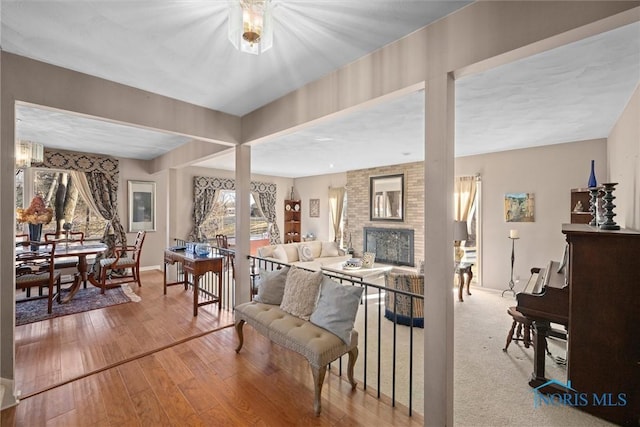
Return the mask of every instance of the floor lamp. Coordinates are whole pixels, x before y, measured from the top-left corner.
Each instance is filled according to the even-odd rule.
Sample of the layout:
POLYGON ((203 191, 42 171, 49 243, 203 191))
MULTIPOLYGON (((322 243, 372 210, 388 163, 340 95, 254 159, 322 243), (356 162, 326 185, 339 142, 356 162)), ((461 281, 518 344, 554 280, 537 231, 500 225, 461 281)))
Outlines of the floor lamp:
POLYGON ((501 293, 503 297, 505 292, 512 292, 515 298, 516 293, 514 290, 513 269, 515 257, 514 252, 514 246, 515 240, 519 239, 519 234, 518 230, 512 229, 509 234, 509 238, 512 243, 511 258, 511 267, 510 280, 508 286, 510 286, 501 293))

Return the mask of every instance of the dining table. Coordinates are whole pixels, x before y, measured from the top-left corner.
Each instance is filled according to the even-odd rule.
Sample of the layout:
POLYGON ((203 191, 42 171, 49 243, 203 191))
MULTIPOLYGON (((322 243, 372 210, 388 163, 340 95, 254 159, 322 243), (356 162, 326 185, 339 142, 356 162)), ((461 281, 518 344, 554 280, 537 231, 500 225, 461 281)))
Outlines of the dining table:
MULTIPOLYGON (((55 248, 54 258, 78 258, 77 268, 78 272, 74 274, 74 280, 66 297, 61 300, 61 303, 68 303, 73 298, 80 288, 82 282, 86 280, 96 287, 100 287, 100 284, 92 272, 88 272, 88 266, 87 257, 96 255, 106 251, 107 245, 103 243, 94 242, 96 243, 76 244, 72 244, 58 243, 55 248)), ((30 251, 29 246, 24 246, 20 245, 15 248, 16 257, 30 251)))

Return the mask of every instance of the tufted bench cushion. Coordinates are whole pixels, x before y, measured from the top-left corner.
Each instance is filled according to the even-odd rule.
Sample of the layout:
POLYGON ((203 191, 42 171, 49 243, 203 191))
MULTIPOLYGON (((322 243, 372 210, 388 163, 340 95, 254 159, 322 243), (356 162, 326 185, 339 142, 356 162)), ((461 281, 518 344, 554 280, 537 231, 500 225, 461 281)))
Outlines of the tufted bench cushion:
POLYGON ((347 374, 353 388, 357 385, 353 379, 353 369, 358 353, 358 332, 352 329, 350 343, 346 344, 339 337, 328 331, 307 321, 291 315, 282 310, 276 305, 264 304, 253 301, 235 306, 235 327, 240 342, 235 352, 239 352, 243 344, 242 328, 245 322, 273 342, 302 355, 308 360, 313 373, 315 390, 314 408, 316 415, 319 415, 321 407, 320 402, 322 385, 328 364, 345 354, 349 353, 349 360, 347 374))

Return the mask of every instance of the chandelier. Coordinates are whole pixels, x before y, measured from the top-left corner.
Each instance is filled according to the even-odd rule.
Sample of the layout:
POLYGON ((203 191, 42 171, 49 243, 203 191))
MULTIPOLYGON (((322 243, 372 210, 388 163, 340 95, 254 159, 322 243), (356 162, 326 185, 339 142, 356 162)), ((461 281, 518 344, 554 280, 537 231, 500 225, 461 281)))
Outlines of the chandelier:
POLYGON ((229 39, 236 49, 240 51, 257 55, 271 48, 273 44, 272 11, 273 8, 271 0, 231 0, 229 7, 229 39))
POLYGON ((16 162, 15 160, 16 169, 22 169, 31 166, 32 163, 38 163, 44 161, 44 148, 42 144, 24 140, 18 140, 15 145, 15 152, 16 162))

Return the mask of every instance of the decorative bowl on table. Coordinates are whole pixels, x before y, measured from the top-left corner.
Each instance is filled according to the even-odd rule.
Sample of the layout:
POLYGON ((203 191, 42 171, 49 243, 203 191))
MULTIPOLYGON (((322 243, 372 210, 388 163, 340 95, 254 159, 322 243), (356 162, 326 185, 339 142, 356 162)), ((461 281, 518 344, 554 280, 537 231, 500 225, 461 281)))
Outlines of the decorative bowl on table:
POLYGON ((343 267, 346 270, 356 270, 361 268, 362 266, 362 260, 358 258, 350 258, 344 262, 343 267))

